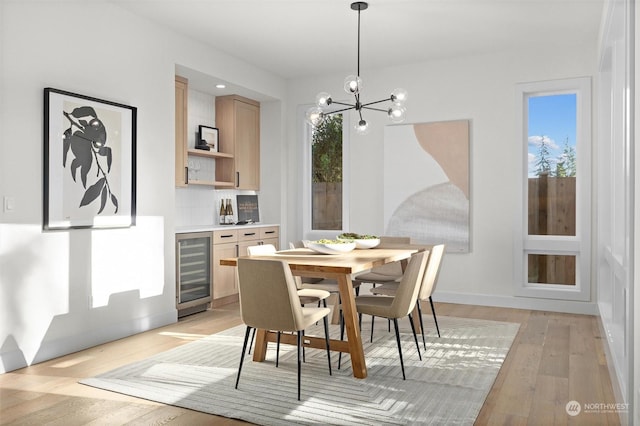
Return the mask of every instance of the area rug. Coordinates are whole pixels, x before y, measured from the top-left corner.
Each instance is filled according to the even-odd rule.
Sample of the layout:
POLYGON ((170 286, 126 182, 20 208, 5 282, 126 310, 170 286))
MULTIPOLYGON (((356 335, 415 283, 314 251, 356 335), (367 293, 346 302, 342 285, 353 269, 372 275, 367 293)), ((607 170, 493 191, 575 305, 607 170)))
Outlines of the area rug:
MULTIPOLYGON (((348 354, 343 356, 341 370, 337 369, 338 353, 332 353, 333 376, 329 376, 325 350, 305 349, 306 359, 302 366, 302 388, 301 401, 297 400, 296 346, 282 345, 279 366, 275 368, 275 344, 269 344, 266 362, 253 362, 249 354, 245 360, 238 390, 234 387, 245 327, 239 326, 204 338, 91 378, 83 379, 80 383, 153 401, 264 425, 307 424, 364 425, 423 424, 441 425, 445 424, 472 425, 477 416, 518 331, 519 324, 441 316, 438 320, 442 337, 438 338, 432 318, 424 315, 427 343, 421 362, 407 321, 401 324, 401 337, 407 380, 403 380, 399 362, 395 334, 388 331, 386 321, 377 319, 373 343, 369 342, 370 318, 364 316, 362 334, 368 372, 366 380, 353 378, 348 354)), ((322 336, 322 327, 306 332, 322 336)), ((331 325, 331 333, 335 338, 339 329, 331 325)))

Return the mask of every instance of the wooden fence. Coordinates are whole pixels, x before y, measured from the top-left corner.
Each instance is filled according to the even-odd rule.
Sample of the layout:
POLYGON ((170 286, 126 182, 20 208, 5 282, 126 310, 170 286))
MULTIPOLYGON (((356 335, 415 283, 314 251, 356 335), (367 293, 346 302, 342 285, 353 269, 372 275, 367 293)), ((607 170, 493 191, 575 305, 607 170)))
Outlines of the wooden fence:
POLYGON ((312 183, 313 195, 313 199, 312 229, 327 230, 342 230, 342 183, 312 183))
MULTIPOLYGON (((576 236, 576 182, 575 177, 550 177, 546 175, 542 175, 537 178, 528 178, 528 235, 543 235, 576 236)), ((551 255, 529 254, 528 259, 529 282, 572 285, 576 285, 576 257, 572 255, 551 255)))

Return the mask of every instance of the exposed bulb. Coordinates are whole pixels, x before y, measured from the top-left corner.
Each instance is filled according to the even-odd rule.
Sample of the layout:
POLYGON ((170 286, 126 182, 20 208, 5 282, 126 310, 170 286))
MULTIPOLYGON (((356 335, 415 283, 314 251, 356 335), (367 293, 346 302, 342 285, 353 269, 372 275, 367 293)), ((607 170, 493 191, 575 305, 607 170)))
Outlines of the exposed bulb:
POLYGON ((399 123, 404 122, 406 109, 402 106, 398 105, 392 105, 388 110, 388 116, 390 120, 394 123, 399 123))
POLYGON ((318 107, 313 107, 309 109, 308 109, 306 113, 306 121, 310 124, 315 127, 316 126, 321 122, 323 117, 323 113, 321 109, 318 107))
POLYGON ((358 93, 362 88, 362 81, 360 77, 355 75, 350 75, 345 78, 344 83, 344 89, 347 93, 354 94, 358 93))
POLYGON ((319 108, 323 109, 329 106, 332 102, 331 95, 326 92, 322 92, 317 94, 316 99, 316 103, 319 108))
POLYGON ((396 105, 401 105, 406 101, 408 97, 408 92, 404 89, 400 88, 396 88, 391 94, 391 101, 396 105))
POLYGON ((358 135, 365 135, 369 133, 370 127, 368 123, 363 119, 362 119, 354 126, 356 131, 358 135))

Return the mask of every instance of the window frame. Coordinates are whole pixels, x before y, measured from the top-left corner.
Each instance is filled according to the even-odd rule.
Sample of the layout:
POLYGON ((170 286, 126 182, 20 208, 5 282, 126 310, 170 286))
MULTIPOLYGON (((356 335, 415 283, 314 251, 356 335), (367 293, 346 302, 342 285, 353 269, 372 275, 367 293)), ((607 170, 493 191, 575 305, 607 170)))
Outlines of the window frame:
POLYGON ((302 165, 301 169, 302 195, 302 225, 304 238, 312 240, 337 236, 338 234, 349 231, 349 211, 350 189, 349 152, 350 122, 348 113, 342 113, 343 118, 342 161, 342 230, 312 230, 312 180, 311 176, 312 164, 312 126, 306 122, 304 111, 315 105, 305 105, 298 109, 303 112, 299 119, 303 126, 302 133, 302 165))
POLYGON ((592 167, 591 158, 591 78, 585 77, 568 79, 555 80, 517 84, 516 108, 517 114, 517 140, 520 144, 520 158, 521 200, 515 225, 514 276, 515 296, 577 301, 589 301, 591 297, 591 186, 592 167), (535 96, 549 96, 561 94, 576 94, 576 154, 578 161, 578 167, 576 175, 576 236, 541 235, 528 235, 528 98, 535 96), (528 254, 557 255, 572 255, 576 257, 576 282, 573 286, 560 284, 528 283, 528 254))

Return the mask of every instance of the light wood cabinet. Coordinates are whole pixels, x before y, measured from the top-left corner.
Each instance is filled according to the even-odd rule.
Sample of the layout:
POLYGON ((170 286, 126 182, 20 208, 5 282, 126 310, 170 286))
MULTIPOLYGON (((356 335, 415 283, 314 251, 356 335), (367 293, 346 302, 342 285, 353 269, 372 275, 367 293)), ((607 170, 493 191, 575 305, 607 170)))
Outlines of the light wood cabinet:
POLYGON ((216 161, 216 181, 225 184, 217 186, 226 187, 230 182, 233 188, 251 190, 259 190, 260 186, 260 104, 256 101, 235 95, 216 97, 215 103, 216 125, 219 130, 219 151, 230 156, 229 158, 221 158, 216 161))
POLYGON ((238 295, 237 272, 236 268, 220 265, 220 260, 224 258, 230 258, 247 255, 247 247, 262 244, 272 244, 279 250, 279 226, 267 226, 263 227, 251 227, 239 229, 219 230, 214 230, 212 243, 213 249, 213 306, 215 307, 234 302, 238 300, 238 295))
POLYGON ((179 76, 175 76, 175 184, 179 187, 186 187, 188 175, 187 168, 188 161, 187 146, 187 117, 188 95, 188 79, 179 76))

